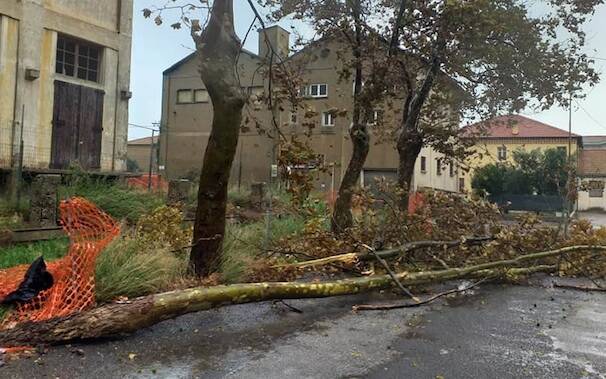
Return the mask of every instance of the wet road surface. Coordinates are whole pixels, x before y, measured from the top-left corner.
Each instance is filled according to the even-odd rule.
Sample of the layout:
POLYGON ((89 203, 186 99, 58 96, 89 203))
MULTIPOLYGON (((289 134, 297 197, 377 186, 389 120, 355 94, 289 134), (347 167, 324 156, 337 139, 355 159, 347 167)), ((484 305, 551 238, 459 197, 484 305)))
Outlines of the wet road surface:
POLYGON ((326 299, 288 301, 304 313, 295 313, 278 304, 264 303, 233 306, 185 316, 164 322, 125 338, 52 348, 44 355, 8 362, 0 371, 1 378, 309 378, 351 378, 356 377, 389 378, 603 378, 606 371, 606 292, 593 293, 551 288, 486 284, 466 296, 462 295, 421 308, 351 313, 351 305, 391 301, 393 295, 373 294, 326 299))

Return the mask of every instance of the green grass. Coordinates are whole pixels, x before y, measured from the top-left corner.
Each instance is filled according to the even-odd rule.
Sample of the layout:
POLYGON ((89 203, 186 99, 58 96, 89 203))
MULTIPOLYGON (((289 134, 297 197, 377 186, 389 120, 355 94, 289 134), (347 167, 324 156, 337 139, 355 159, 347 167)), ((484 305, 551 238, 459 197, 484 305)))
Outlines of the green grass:
POLYGON ((36 242, 34 243, 13 245, 5 248, 0 248, 0 269, 7 268, 23 264, 30 264, 37 258, 42 255, 47 262, 63 257, 68 252, 69 241, 65 238, 52 240, 36 242))
POLYGON ((241 282, 244 278, 248 266, 258 258, 265 248, 266 243, 270 247, 280 239, 290 235, 294 235, 303 229, 305 222, 303 218, 296 216, 288 215, 280 218, 273 218, 271 224, 270 230, 271 230, 270 238, 266 241, 267 229, 265 220, 249 224, 232 225, 228 226, 223 248, 222 258, 220 264, 220 271, 223 280, 228 283, 234 283, 241 282))
POLYGON ((166 249, 147 247, 136 239, 129 236, 122 236, 108 247, 97 259, 96 274, 96 294, 98 302, 108 302, 120 296, 125 296, 131 298, 159 292, 170 288, 176 284, 186 271, 187 262, 166 249))
POLYGON ((129 188, 125 185, 101 181, 85 180, 76 182, 61 188, 61 198, 66 198, 74 196, 78 196, 86 198, 113 217, 119 219, 125 219, 130 223, 135 223, 144 214, 164 204, 164 200, 163 195, 156 193, 150 193, 143 190, 129 188))
MULTIPOLYGON (((23 244, 0 248, 0 269, 3 269, 25 264, 29 265, 37 258, 42 255, 46 262, 58 259, 67 254, 69 242, 66 238, 38 242, 27 244, 23 244)), ((10 309, 7 307, 0 306, 0 322, 10 309)))
POLYGON ((4 198, 0 198, 0 230, 7 229, 13 229, 21 227, 24 225, 23 219, 22 215, 27 213, 27 210, 29 206, 29 202, 23 198, 19 204, 15 204, 4 198))

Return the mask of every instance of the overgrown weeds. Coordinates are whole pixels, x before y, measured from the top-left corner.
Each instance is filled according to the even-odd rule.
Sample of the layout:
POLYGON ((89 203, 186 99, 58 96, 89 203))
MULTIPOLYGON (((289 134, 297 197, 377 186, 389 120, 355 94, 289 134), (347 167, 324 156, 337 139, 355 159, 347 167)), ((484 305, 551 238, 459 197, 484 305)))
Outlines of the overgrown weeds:
POLYGON ((123 219, 132 224, 136 223, 141 216, 151 211, 164 204, 164 199, 163 194, 130 188, 125 185, 102 179, 97 179, 82 173, 74 173, 69 176, 64 186, 60 190, 61 198, 69 198, 75 196, 83 197, 89 200, 113 217, 119 219, 123 219))
POLYGON ((136 297, 172 289, 178 284, 185 274, 187 265, 184 259, 172 253, 168 247, 160 248, 157 243, 152 246, 132 235, 127 234, 122 236, 108 247, 98 258, 96 268, 96 296, 98 302, 107 302, 120 297, 136 297))

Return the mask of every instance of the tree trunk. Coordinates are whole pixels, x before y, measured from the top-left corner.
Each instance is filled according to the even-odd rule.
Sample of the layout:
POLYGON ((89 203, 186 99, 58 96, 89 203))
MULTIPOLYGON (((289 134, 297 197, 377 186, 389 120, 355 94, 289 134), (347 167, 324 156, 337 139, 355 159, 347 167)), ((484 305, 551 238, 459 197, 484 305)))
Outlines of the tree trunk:
MULTIPOLYGON (((316 298, 347 295, 388 288, 394 284, 391 275, 376 275, 367 277, 315 283, 287 282, 237 284, 175 291, 138 298, 128 302, 109 304, 86 312, 78 313, 68 317, 33 323, 21 323, 12 328, 0 330, 0 346, 6 347, 63 342, 112 336, 129 333, 181 315, 233 304, 239 304, 277 299, 316 298)), ((557 265, 538 265, 541 259, 551 258, 573 253, 603 254, 606 250, 606 246, 584 246, 567 247, 555 250, 529 254, 510 259, 451 269, 411 273, 407 272, 398 273, 396 277, 403 285, 408 286, 442 282, 456 279, 474 277, 490 277, 531 273, 540 271, 547 272, 557 271, 557 265), (533 262, 534 266, 527 267, 521 266, 527 262, 533 262)))
MULTIPOLYGON (((414 173, 415 164, 419 154, 424 144, 424 138, 419 126, 422 108, 429 96, 440 69, 441 60, 440 56, 446 44, 439 39, 432 55, 432 59, 421 86, 415 93, 410 93, 405 100, 405 107, 404 116, 398 133, 397 148, 399 155, 398 184, 402 189, 406 190, 405 194, 399 203, 400 209, 405 210, 408 208, 408 199, 414 173)), ((414 91, 411 87, 409 90, 414 91)))
POLYGON ((331 228, 334 233, 342 233, 353 225, 353 217, 351 211, 352 196, 355 188, 359 184, 360 175, 369 151, 369 136, 366 126, 358 123, 351 128, 350 132, 350 136, 352 140, 353 148, 352 156, 350 160, 346 171, 341 183, 332 218, 331 228))
MULTIPOLYGON (((362 105, 360 100, 360 96, 362 91, 363 75, 362 52, 362 27, 360 17, 360 0, 356 0, 352 6, 352 10, 355 27, 355 37, 353 50, 355 73, 352 125, 349 132, 353 147, 352 155, 345 173, 341 181, 333 215, 331 224, 331 228, 334 233, 342 233, 353 225, 353 217, 351 211, 351 207, 353 192, 359 181, 360 175, 369 151, 369 139, 370 139, 366 125, 362 121, 362 105)), ((364 116, 364 121, 368 118, 364 116)))
POLYGON ((399 202, 401 210, 406 210, 408 206, 409 193, 412 191, 412 183, 416 161, 423 146, 423 140, 417 129, 404 129, 399 136, 397 143, 397 148, 399 156, 398 169, 398 186, 405 191, 400 202, 399 202))
POLYGON ((200 73, 213 105, 213 116, 212 127, 205 153, 201 172, 190 262, 196 274, 200 276, 209 275, 216 267, 221 251, 225 231, 226 217, 227 191, 231 168, 236 151, 242 118, 242 111, 245 101, 236 72, 237 57, 241 48, 240 41, 235 33, 233 21, 233 0, 215 0, 211 12, 211 16, 207 26, 200 36, 193 34, 200 57, 200 73))

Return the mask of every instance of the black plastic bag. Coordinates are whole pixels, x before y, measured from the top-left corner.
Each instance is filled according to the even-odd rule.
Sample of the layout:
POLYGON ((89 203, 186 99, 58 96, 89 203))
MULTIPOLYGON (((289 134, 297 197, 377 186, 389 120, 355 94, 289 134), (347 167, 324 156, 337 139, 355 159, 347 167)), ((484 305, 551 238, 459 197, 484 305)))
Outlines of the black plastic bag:
POLYGON ((26 303, 30 301, 42 291, 51 288, 53 284, 53 277, 47 270, 46 265, 42 256, 39 256, 30 266, 25 274, 24 279, 16 290, 9 294, 2 300, 2 304, 26 303))

